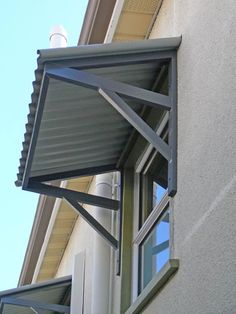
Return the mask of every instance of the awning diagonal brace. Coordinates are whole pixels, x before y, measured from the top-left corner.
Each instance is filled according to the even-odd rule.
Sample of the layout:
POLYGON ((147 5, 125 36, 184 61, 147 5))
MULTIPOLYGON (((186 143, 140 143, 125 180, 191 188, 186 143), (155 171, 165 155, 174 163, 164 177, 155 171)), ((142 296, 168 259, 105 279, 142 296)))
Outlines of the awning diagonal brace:
POLYGON ((99 89, 99 92, 113 107, 115 109, 137 130, 140 134, 162 154, 164 158, 166 158, 169 162, 170 158, 170 150, 169 146, 165 143, 147 123, 141 118, 138 115, 120 96, 115 93, 114 92, 102 89, 99 89))
POLYGON ((84 71, 70 68, 46 68, 46 75, 47 77, 67 82, 73 84, 90 88, 97 90, 100 88, 109 90, 132 98, 147 104, 151 106, 161 108, 167 110, 171 110, 171 101, 170 97, 162 94, 131 85, 110 79, 84 71))
POLYGON ((50 185, 38 182, 31 182, 30 180, 27 190, 30 191, 55 197, 60 198, 72 198, 77 201, 81 203, 113 210, 118 210, 120 205, 119 201, 111 199, 104 197, 93 195, 86 193, 76 191, 50 185))
POLYGON ((52 311, 60 313, 70 313, 70 308, 71 307, 57 304, 49 304, 37 301, 34 301, 20 298, 4 297, 6 298, 2 298, 2 303, 7 304, 15 305, 25 307, 33 308, 37 309, 36 308, 43 310, 52 311))
POLYGON ((83 203, 104 208, 114 210, 120 210, 120 203, 119 201, 103 197, 84 193, 71 190, 42 183, 38 182, 30 182, 27 190, 38 193, 43 194, 54 197, 62 198, 68 202, 83 218, 86 221, 115 249, 118 249, 119 245, 118 241, 91 215, 78 203, 83 203))
POLYGON ((77 202, 74 199, 67 197, 65 199, 84 219, 85 220, 107 241, 109 245, 111 245, 114 249, 118 249, 118 242, 102 225, 91 215, 77 202))

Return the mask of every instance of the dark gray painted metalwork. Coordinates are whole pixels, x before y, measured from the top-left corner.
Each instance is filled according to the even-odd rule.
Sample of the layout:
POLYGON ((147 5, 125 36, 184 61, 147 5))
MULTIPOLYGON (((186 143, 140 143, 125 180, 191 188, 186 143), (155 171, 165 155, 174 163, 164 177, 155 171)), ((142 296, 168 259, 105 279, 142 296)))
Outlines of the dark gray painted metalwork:
POLYGON ((106 240, 108 244, 112 246, 114 249, 118 249, 118 242, 103 226, 86 211, 78 202, 73 199, 69 197, 65 197, 65 200, 88 222, 92 227, 94 229, 106 240))
POLYGON ((120 56, 121 58, 129 56, 133 57, 139 54, 146 54, 151 53, 162 52, 166 53, 177 49, 181 42, 181 37, 171 37, 169 38, 161 38, 149 40, 130 41, 126 42, 118 42, 107 44, 88 45, 84 45, 76 47, 61 48, 51 49, 44 49, 38 50, 39 58, 38 62, 39 64, 47 62, 51 62, 73 60, 80 60, 84 58, 90 58, 94 60, 98 58, 103 57, 105 61, 110 55, 114 57, 120 56))
POLYGON ((170 149, 171 157, 168 163, 168 195, 174 196, 177 191, 177 57, 176 55, 171 58, 169 69, 169 94, 171 99, 172 107, 169 113, 169 145, 170 149))
POLYGON ((12 289, 0 292, 0 314, 16 314, 14 313, 23 314, 31 314, 33 308, 40 313, 44 313, 44 309, 47 314, 49 309, 56 313, 60 312, 65 313, 69 313, 69 307, 65 307, 61 301, 68 290, 71 286, 71 276, 66 277, 54 279, 46 282, 22 286, 12 289))
POLYGON ((96 230, 103 236, 110 245, 117 249, 120 243, 91 216, 78 202, 109 208, 113 210, 118 210, 118 202, 43 184, 41 182, 78 176, 95 174, 113 170, 122 170, 124 165, 119 162, 127 142, 131 135, 136 130, 157 150, 168 160, 168 192, 172 197, 176 191, 177 129, 177 111, 176 107, 177 95, 176 50, 180 43, 180 38, 127 43, 117 43, 99 46, 56 49, 41 51, 36 72, 36 80, 33 84, 34 90, 31 103, 19 171, 17 185, 22 185, 24 189, 66 199, 86 220, 96 230), (170 112, 169 125, 169 140, 167 145, 139 115, 145 105, 170 112), (169 63, 169 94, 165 95, 151 91, 152 87, 163 65, 169 63))
MULTIPOLYGON (((117 81, 117 72, 125 65, 131 65, 135 67, 145 63, 170 60, 176 54, 176 50, 182 39, 181 38, 172 38, 152 40, 143 41, 128 43, 116 43, 99 45, 84 47, 77 47, 57 49, 47 49, 39 51, 38 67, 35 73, 36 79, 33 83, 34 91, 32 95, 32 101, 30 105, 30 113, 28 117, 28 122, 26 126, 27 131, 23 145, 22 157, 20 161, 20 166, 18 176, 17 185, 22 185, 23 175, 26 183, 27 176, 32 177, 31 173, 26 168, 30 168, 30 158, 27 158, 29 152, 34 156, 32 143, 29 151, 30 141, 34 142, 34 138, 37 132, 32 133, 36 125, 36 121, 40 117, 37 113, 37 119, 35 113, 40 110, 40 91, 43 85, 43 74, 46 67, 55 67, 60 68, 69 66, 78 69, 93 69, 95 73, 100 73, 100 69, 108 67, 115 66, 113 72, 116 73, 115 78, 117 81)), ((33 174, 34 177, 40 177, 49 174, 45 172, 38 171, 33 174)), ((71 166, 69 172, 78 171, 80 174, 80 168, 75 166, 71 166)), ((144 81, 141 75, 134 74, 134 86, 137 77, 144 81)), ((62 164, 59 166, 61 169, 60 173, 68 173, 63 169, 62 164)), ((59 169, 55 169, 52 174, 57 175, 59 169)), ((118 164, 118 160, 114 160, 113 165, 118 164)), ((129 84, 133 84, 133 80, 129 80, 129 84)), ((111 170, 111 164, 108 164, 108 165, 111 170)), ((132 72, 128 70, 127 74, 132 72)), ((153 69, 156 67, 153 64, 153 69)))
POLYGON ((101 89, 105 89, 111 91, 130 97, 134 99, 155 107, 160 107, 164 109, 170 110, 171 106, 170 103, 170 99, 168 96, 164 95, 141 88, 120 82, 104 78, 84 71, 67 68, 49 69, 51 68, 45 70, 48 77, 67 82, 73 84, 95 89, 96 90, 101 89))
POLYGON ((111 91, 102 89, 99 89, 99 93, 122 115, 147 141, 151 144, 168 160, 170 159, 170 150, 167 144, 150 128, 146 122, 142 119, 128 106, 124 100, 115 93, 111 91))
POLYGON ((117 210, 119 209, 119 201, 99 196, 89 194, 72 190, 45 184, 36 182, 32 182, 28 187, 27 190, 41 194, 43 194, 54 197, 61 198, 68 198, 73 199, 78 202, 83 203, 94 206, 96 206, 108 209, 117 210))
POLYGON ((121 252, 122 234, 122 228, 123 210, 123 188, 124 176, 124 172, 123 170, 120 174, 120 180, 119 199, 121 200, 120 203, 120 208, 119 208, 117 220, 118 220, 118 251, 117 249, 115 253, 116 265, 116 275, 119 276, 120 276, 121 270, 121 252))
POLYGON ((120 203, 119 201, 98 196, 84 193, 63 188, 45 184, 36 182, 31 182, 27 189, 27 190, 38 193, 43 194, 50 196, 64 199, 94 228, 111 246, 116 249, 118 248, 118 242, 105 228, 84 209, 78 202, 83 203, 104 208, 108 209, 117 210, 119 209, 120 203))
POLYGON ((65 199, 90 225, 115 249, 118 249, 118 242, 105 228, 84 209, 78 202, 83 203, 104 208, 109 209, 115 210, 119 210, 120 205, 119 201, 107 198, 75 191, 63 188, 45 184, 36 182, 31 182, 27 189, 27 190, 38 193, 43 194, 54 197, 61 198, 65 199))
POLYGON ((46 303, 36 301, 28 300, 20 298, 8 297, 2 298, 2 304, 8 304, 15 305, 23 307, 27 307, 31 308, 31 307, 35 308, 35 307, 40 309, 54 311, 54 312, 65 313, 70 313, 70 308, 71 307, 62 305, 54 304, 44 304, 46 303))
POLYGON ((85 69, 93 67, 109 67, 115 64, 118 65, 129 65, 146 62, 150 62, 154 60, 168 61, 174 54, 173 50, 168 50, 166 51, 154 51, 149 53, 145 52, 139 53, 137 50, 137 53, 132 55, 128 54, 118 55, 120 54, 114 55, 107 55, 105 59, 104 56, 97 56, 96 58, 90 57, 86 57, 79 59, 67 60, 67 59, 54 62, 53 64, 50 64, 50 68, 69 67, 75 67, 79 63, 79 69, 85 69))
POLYGON ((29 180, 29 185, 31 185, 31 182, 49 182, 55 180, 77 177, 85 176, 90 176, 103 173, 108 172, 119 170, 119 168, 117 168, 115 164, 113 165, 107 165, 99 167, 96 167, 81 169, 74 170, 54 173, 52 174, 37 176, 34 177, 33 180, 29 180))

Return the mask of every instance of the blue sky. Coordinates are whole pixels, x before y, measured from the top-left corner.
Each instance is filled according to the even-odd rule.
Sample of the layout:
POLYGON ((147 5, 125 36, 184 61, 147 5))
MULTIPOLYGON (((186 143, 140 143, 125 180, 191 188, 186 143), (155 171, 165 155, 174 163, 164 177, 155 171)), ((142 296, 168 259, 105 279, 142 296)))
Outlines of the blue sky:
POLYGON ((1 87, 1 95, 0 102, 1 106, 0 123, 1 158, 0 197, 0 239, 1 243, 0 264, 0 291, 17 286, 19 276, 37 204, 38 195, 16 188, 14 184, 18 167, 23 138, 32 89, 32 82, 34 78, 34 71, 36 67, 37 49, 48 48, 49 44, 48 37, 51 27, 56 24, 62 24, 68 32, 68 45, 73 46, 77 44, 84 15, 88 0, 70 0, 66 1, 54 0, 43 0, 39 1, 27 0, 9 0, 2 3, 0 13, 0 44, 1 54, 0 63, 1 73, 0 77, 1 87))

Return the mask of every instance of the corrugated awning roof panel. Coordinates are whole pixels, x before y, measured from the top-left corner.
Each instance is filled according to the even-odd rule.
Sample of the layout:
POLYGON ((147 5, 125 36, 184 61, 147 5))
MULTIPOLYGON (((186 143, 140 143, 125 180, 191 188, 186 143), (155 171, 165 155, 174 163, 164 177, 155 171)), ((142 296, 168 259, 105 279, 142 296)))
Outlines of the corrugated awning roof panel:
MULTIPOLYGON (((66 68, 82 70, 89 74, 94 74, 99 77, 149 90, 153 87, 169 52, 176 50, 180 43, 180 38, 170 38, 166 39, 150 40, 139 42, 109 44, 68 48, 50 49, 39 51, 38 66, 36 73, 36 80, 33 84, 34 88, 26 130, 19 170, 17 184, 21 185, 24 180, 37 180, 41 181, 50 178, 55 179, 68 177, 76 175, 87 175, 94 174, 104 171, 116 170, 121 168, 120 158, 134 128, 93 88, 88 88, 82 84, 76 85, 69 82, 45 76, 48 69, 62 69, 66 68)), ((125 101, 139 115, 144 105, 142 101, 124 95, 125 101)))
POLYGON ((23 314, 32 314, 32 308, 39 308, 44 309, 45 313, 58 313, 52 310, 54 304, 55 306, 55 310, 57 306, 62 306, 62 311, 64 307, 69 309, 69 305, 65 305, 66 299, 70 300, 71 280, 71 276, 56 279, 46 282, 23 286, 13 289, 0 292, 0 312, 3 314, 16 314, 14 313, 23 314), (46 309, 49 304, 48 310, 46 309), (51 305, 51 311, 49 309, 51 305))

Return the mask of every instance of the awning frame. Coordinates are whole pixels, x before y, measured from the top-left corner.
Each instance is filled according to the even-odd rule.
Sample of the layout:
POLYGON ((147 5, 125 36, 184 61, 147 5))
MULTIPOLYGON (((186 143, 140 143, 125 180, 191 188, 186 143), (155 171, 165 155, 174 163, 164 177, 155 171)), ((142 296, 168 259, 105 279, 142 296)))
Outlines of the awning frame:
MULTIPOLYGON (((5 304, 16 305, 18 306, 31 308, 35 313, 40 314, 45 312, 43 311, 52 311, 60 313, 70 313, 70 307, 68 306, 61 305, 55 304, 51 304, 35 301, 19 298, 9 297, 5 297, 1 299, 2 306, 2 310, 4 305, 5 304)), ((0 313, 2 312, 0 307, 0 313)))
POLYGON ((93 200, 92 205, 118 210, 120 229, 119 240, 117 240, 78 203, 91 204, 91 195, 88 195, 42 183, 58 179, 87 175, 93 175, 104 172, 113 171, 122 171, 121 167, 117 165, 111 165, 54 174, 44 175, 36 177, 30 178, 30 174, 45 102, 50 79, 54 79, 95 90, 114 108, 133 126, 135 130, 143 136, 168 162, 168 192, 169 196, 174 196, 177 190, 177 59, 177 52, 175 48, 171 49, 145 52, 113 55, 105 57, 101 56, 79 59, 78 64, 79 70, 75 65, 75 61, 67 60, 44 64, 44 71, 42 79, 40 92, 33 132, 30 145, 29 152, 25 167, 22 185, 23 189, 35 192, 65 199, 113 248, 119 252, 121 236, 121 225, 122 215, 120 202, 106 199, 96 196, 92 196, 93 200), (150 61, 163 61, 168 62, 168 95, 159 94, 152 91, 120 82, 87 72, 86 69, 93 67, 124 65, 149 62, 150 61), (160 136, 143 120, 138 115, 125 101, 121 95, 137 100, 150 106, 166 110, 169 112, 169 127, 168 144, 166 144, 160 136), (101 206, 104 202, 110 206, 101 206))
POLYGON ((0 293, 0 314, 3 313, 5 305, 13 305, 22 307, 29 308, 37 314, 43 314, 47 311, 53 311, 59 313, 70 313, 70 306, 59 304, 50 303, 46 302, 29 299, 24 294, 32 291, 39 290, 46 288, 54 287, 61 287, 65 285, 71 284, 72 279, 71 276, 67 276, 49 281, 45 283, 38 283, 30 285, 25 286, 21 286, 17 288, 9 290, 4 291, 0 293))
MULTIPOLYGON (((94 77, 101 80, 103 84, 99 86, 99 81, 96 89, 99 90, 100 88, 119 93, 120 91, 120 85, 125 88, 128 94, 128 85, 120 82, 115 82, 118 86, 118 90, 113 85, 114 81, 103 77, 86 72, 86 69, 94 67, 94 68, 106 66, 128 65, 132 64, 149 62, 154 61, 170 62, 171 65, 176 58, 176 49, 172 49, 170 50, 162 50, 156 51, 124 54, 120 55, 105 56, 99 56, 95 58, 85 58, 77 60, 60 60, 60 62, 46 63, 44 66, 44 70, 38 100, 37 110, 35 115, 35 119, 33 131, 30 144, 29 151, 25 166, 22 183, 22 188, 26 190, 30 179, 30 172, 33 160, 38 135, 48 88, 50 77, 53 78, 80 86, 85 86, 93 89, 95 88, 93 80, 94 77), (83 72, 77 79, 74 76, 74 71, 78 71, 78 76, 83 72), (77 63, 80 70, 75 70, 68 67, 76 67, 77 63), (83 83, 85 79, 87 84, 83 83), (113 86, 113 90, 111 90, 111 86, 113 86)), ((60 173, 56 175, 43 175, 35 178, 39 182, 49 181, 71 177, 87 175, 93 175, 107 171, 121 170, 115 165, 108 165, 95 168, 87 169, 80 171, 69 171, 65 173, 60 173)), ((169 95, 167 96, 156 93, 162 98, 163 104, 157 104, 155 100, 155 93, 146 89, 146 96, 152 95, 146 99, 147 104, 152 106, 167 107, 166 109, 170 111, 174 107, 176 102, 171 95, 178 94, 174 91, 175 87, 174 85, 169 87, 169 95)), ((146 97, 142 95, 143 89, 129 85, 130 87, 135 89, 135 91, 139 91, 142 96, 141 100, 144 101, 146 97)), ((135 96, 133 92, 130 96, 135 96)))

